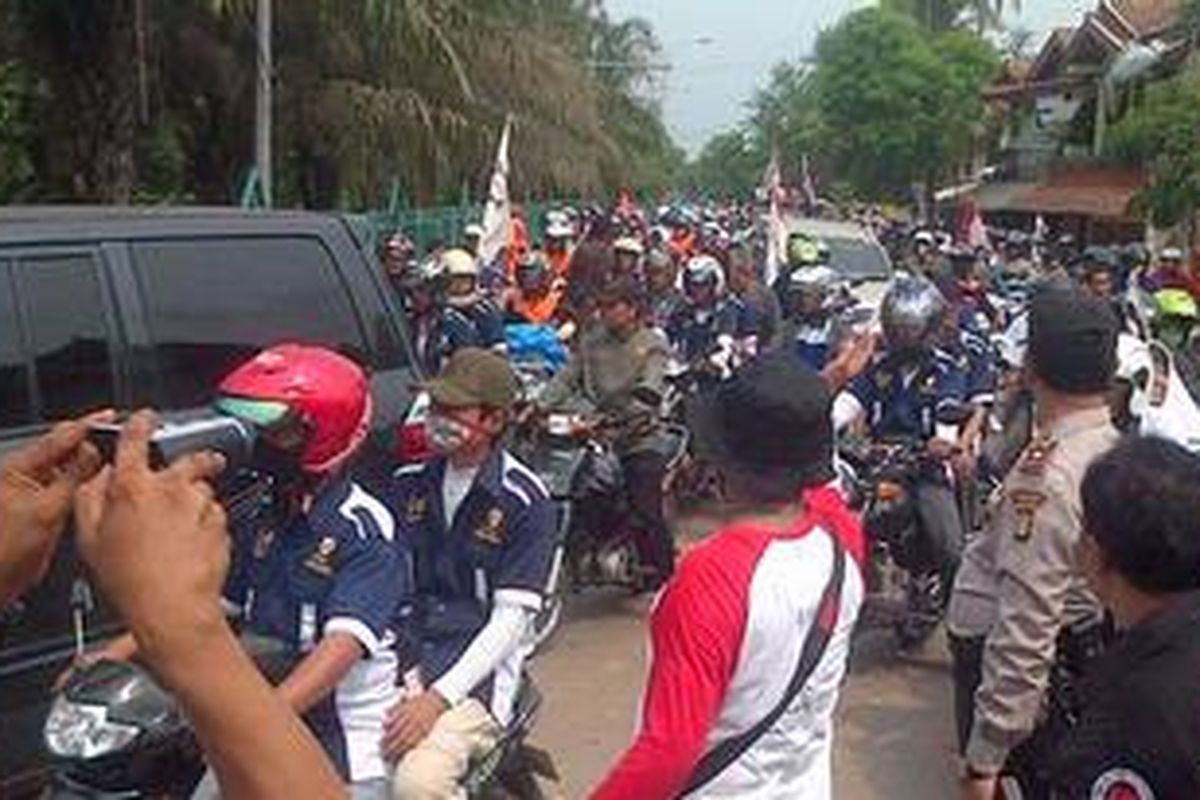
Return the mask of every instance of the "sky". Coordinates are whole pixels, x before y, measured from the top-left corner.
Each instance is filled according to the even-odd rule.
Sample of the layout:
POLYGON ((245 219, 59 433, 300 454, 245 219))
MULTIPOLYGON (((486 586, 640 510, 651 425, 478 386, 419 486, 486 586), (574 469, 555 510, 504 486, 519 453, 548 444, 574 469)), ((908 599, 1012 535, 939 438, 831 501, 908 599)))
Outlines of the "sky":
MULTIPOLYGON (((710 136, 737 124, 745 115, 745 104, 757 86, 766 81, 771 66, 780 60, 793 59, 810 53, 819 30, 835 23, 844 13, 871 4, 874 0, 605 0, 605 6, 615 19, 636 15, 650 20, 664 49, 664 60, 671 68, 661 73, 654 95, 662 102, 665 119, 676 140, 693 155, 710 136)), ((1077 21, 1085 11, 1098 5, 1096 0, 1023 0, 1021 14, 1009 14, 1010 26, 1035 31, 1037 46, 1051 28, 1077 21)))

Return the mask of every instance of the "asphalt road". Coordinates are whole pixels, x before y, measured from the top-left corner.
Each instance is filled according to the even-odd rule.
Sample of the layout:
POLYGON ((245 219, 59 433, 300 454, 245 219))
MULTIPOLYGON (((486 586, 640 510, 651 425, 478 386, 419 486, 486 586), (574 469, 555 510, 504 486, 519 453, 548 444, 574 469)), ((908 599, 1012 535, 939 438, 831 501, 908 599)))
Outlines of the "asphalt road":
MULTIPOLYGON (((944 642, 938 636, 919 655, 896 655, 889 634, 868 631, 859 637, 839 708, 834 766, 836 797, 851 800, 924 800, 953 797, 955 787, 950 685, 944 642)), ((545 700, 533 742, 550 752, 562 777, 562 797, 582 798, 630 739, 645 668, 644 620, 648 602, 599 592, 572 598, 566 623, 549 649, 535 660, 532 669, 545 700)))

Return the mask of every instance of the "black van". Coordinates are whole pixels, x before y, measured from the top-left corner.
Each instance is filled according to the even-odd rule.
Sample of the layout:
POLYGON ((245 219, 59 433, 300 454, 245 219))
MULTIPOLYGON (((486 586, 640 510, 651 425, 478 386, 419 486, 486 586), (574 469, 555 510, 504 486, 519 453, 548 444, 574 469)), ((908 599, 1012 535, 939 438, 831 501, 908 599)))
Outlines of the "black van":
MULTIPOLYGON (((314 213, 204 209, 104 208, 0 208, 0 456, 44 432, 50 423, 102 407, 182 410, 206 405, 220 376, 261 348, 284 341, 324 344, 355 358, 371 371, 376 416, 371 459, 386 457, 411 403, 410 388, 416 379, 399 307, 351 223, 341 217, 314 213)), ((18 797, 42 784, 45 760, 41 732, 53 677, 69 663, 75 647, 74 609, 85 615, 89 642, 112 635, 118 626, 99 596, 89 603, 90 587, 67 537, 47 581, 0 615, 0 797, 18 797)))

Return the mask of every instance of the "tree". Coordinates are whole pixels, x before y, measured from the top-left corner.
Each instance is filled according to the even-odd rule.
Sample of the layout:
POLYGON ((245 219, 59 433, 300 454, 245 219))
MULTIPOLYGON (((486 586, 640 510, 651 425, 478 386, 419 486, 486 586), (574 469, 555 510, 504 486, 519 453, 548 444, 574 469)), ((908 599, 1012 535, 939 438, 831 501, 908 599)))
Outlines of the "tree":
MULTIPOLYGON (((652 29, 640 20, 612 22, 594 0, 275 0, 275 192, 278 203, 320 207, 360 207, 379 203, 397 178, 415 203, 458 202, 464 185, 484 187, 499 130, 509 112, 515 116, 513 180, 516 192, 546 194, 661 185, 678 171, 682 159, 645 92, 659 51, 652 29), (615 69, 595 69, 600 60, 621 65, 615 69)), ((31 199, 229 201, 252 161, 256 0, 0 0, 0 82, 0 114, 14 119, 0 138, 0 159, 15 145, 17 162, 32 165, 20 192, 31 199), (148 113, 138 113, 143 87, 148 113)))
POLYGON ((999 64, 994 48, 974 34, 956 30, 932 36, 910 17, 874 7, 848 15, 838 25, 822 34, 817 45, 818 61, 814 81, 824 126, 823 147, 839 177, 865 195, 903 198, 914 183, 921 183, 929 200, 940 179, 952 177, 984 130, 984 110, 980 90, 999 64))
POLYGON ((1022 8, 1019 0, 1008 3, 1003 0, 883 0, 882 6, 887 9, 908 15, 931 31, 942 32, 968 24, 979 34, 987 30, 999 30, 1004 27, 1002 17, 1008 7, 1018 11, 1022 8))
POLYGON ((1155 226, 1164 228, 1183 224, 1186 229, 1189 243, 1195 244, 1195 217, 1200 205, 1200 152, 1195 145, 1200 133, 1200 67, 1194 67, 1168 80, 1149 86, 1141 103, 1129 110, 1110 132, 1108 140, 1108 155, 1127 162, 1146 165, 1149 185, 1137 196, 1135 203, 1155 226))

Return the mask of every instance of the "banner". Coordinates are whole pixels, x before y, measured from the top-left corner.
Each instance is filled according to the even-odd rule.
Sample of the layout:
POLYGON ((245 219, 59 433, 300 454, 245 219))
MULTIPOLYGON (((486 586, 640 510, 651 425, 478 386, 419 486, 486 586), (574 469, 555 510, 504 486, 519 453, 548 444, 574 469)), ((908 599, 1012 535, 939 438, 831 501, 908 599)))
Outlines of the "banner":
POLYGON ((781 198, 783 193, 782 180, 777 151, 773 151, 772 156, 763 177, 763 188, 769 203, 766 237, 766 256, 763 273, 763 280, 767 286, 773 285, 779 274, 781 267, 786 263, 787 227, 783 217, 781 198))
POLYGON ((497 153, 482 222, 483 232, 479 246, 479 259, 485 265, 490 265, 495 261, 502 249, 508 245, 511 220, 511 203, 508 190, 509 162, 509 146, 512 124, 512 115, 507 115, 497 153))

